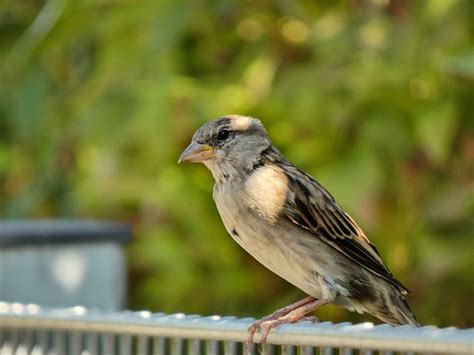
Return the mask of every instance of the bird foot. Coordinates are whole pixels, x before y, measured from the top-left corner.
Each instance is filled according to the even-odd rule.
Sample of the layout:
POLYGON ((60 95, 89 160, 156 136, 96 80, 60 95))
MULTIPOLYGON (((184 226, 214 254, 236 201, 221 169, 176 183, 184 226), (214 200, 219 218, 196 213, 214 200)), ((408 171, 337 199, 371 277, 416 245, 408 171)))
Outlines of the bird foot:
POLYGON ((274 320, 286 315, 290 312, 303 306, 315 300, 314 298, 309 296, 295 303, 280 309, 269 315, 264 317, 261 319, 256 321, 249 326, 248 330, 248 334, 247 345, 248 353, 250 353, 253 343, 253 339, 255 334, 258 329, 260 329, 262 324, 268 321, 274 320))
POLYGON ((308 297, 294 304, 281 309, 268 316, 256 321, 250 325, 248 329, 247 350, 250 355, 253 344, 253 339, 256 331, 260 329, 261 335, 260 343, 262 346, 266 344, 267 338, 272 329, 282 324, 294 323, 303 320, 315 322, 319 322, 319 318, 311 316, 305 317, 306 314, 329 302, 328 300, 318 300, 311 297, 308 297))
POLYGON ((268 316, 257 321, 251 324, 248 330, 248 335, 247 344, 248 354, 250 354, 254 343, 253 340, 255 334, 259 329, 261 333, 260 343, 262 347, 266 345, 267 338, 271 330, 281 324, 288 323, 292 323, 286 319, 286 316, 282 316, 277 318, 272 319, 268 316))
POLYGON ((271 330, 282 324, 288 324, 295 323, 301 321, 306 321, 319 322, 319 318, 311 316, 303 317, 300 310, 295 310, 285 315, 275 319, 266 320, 260 323, 259 328, 262 334, 260 342, 262 345, 266 345, 267 338, 271 330))

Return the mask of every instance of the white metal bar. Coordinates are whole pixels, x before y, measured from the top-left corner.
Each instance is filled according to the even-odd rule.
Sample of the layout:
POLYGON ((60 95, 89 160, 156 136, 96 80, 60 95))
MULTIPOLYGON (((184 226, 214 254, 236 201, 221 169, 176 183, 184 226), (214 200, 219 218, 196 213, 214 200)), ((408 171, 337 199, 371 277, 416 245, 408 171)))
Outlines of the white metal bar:
POLYGON ((122 334, 120 337, 119 344, 119 354, 122 355, 127 355, 132 353, 132 341, 131 336, 126 334, 122 334))
POLYGON ((208 340, 206 343, 206 355, 219 355, 219 342, 216 340, 208 340))
POLYGON ((297 350, 296 346, 292 345, 282 345, 281 348, 282 348, 281 351, 282 355, 295 355, 297 354, 297 350))
POLYGON ((301 354, 304 355, 316 355, 316 349, 314 347, 308 346, 303 346, 301 349, 301 354))
POLYGON ((179 338, 174 338, 172 339, 171 340, 171 345, 170 343, 171 349, 170 355, 182 355, 184 350, 184 344, 183 339, 179 338))
POLYGON ((90 355, 98 355, 99 353, 99 346, 98 342, 99 342, 98 334, 94 332, 87 332, 85 336, 85 348, 90 355))
POLYGON ((71 349, 71 354, 74 355, 81 355, 83 349, 82 340, 82 333, 79 331, 74 331, 69 334, 71 349))
POLYGON ((115 354, 114 343, 114 334, 109 333, 105 333, 100 336, 102 345, 101 349, 102 349, 101 353, 104 354, 115 354))
POLYGON ((65 335, 63 330, 58 330, 60 331, 52 332, 52 349, 54 354, 65 354, 66 352, 65 335))
POLYGON ((30 354, 33 348, 34 342, 34 331, 32 330, 25 330, 22 334, 21 340, 23 347, 24 345, 25 352, 26 354, 30 354))
POLYGON ((334 349, 330 347, 322 347, 320 351, 320 354, 323 355, 333 355, 335 353, 335 349, 334 349))
POLYGON ((203 353, 202 348, 202 341, 199 339, 191 339, 188 343, 189 350, 189 354, 201 355, 203 353))
MULTIPOLYGON (((275 355, 277 354, 277 350, 275 345, 271 344, 266 344, 262 346, 261 345, 261 350, 260 354, 263 355, 275 355)), ((257 345, 258 347, 258 344, 257 345)))
POLYGON ((41 355, 45 355, 49 353, 49 334, 47 330, 42 330, 44 329, 37 331, 38 339, 37 341, 39 346, 38 350, 40 351, 41 355))
MULTIPOLYGON (((138 352, 137 350, 138 355, 146 355, 148 354, 149 338, 150 337, 144 336, 139 336, 138 339, 138 352)), ((122 335, 120 336, 125 336, 123 335, 122 335)))
MULTIPOLYGON (((207 353, 215 354, 214 348, 218 341, 246 342, 248 336, 247 329, 254 319, 237 319, 233 318, 188 316, 181 314, 168 315, 145 312, 106 312, 75 307, 67 309, 44 308, 39 306, 33 307, 20 307, 0 302, 0 329, 17 329, 50 330, 57 346, 57 341, 63 346, 64 340, 59 334, 65 331, 98 332, 102 339, 108 334, 157 337, 191 339, 204 339, 217 342, 212 344, 207 353), (28 309, 35 309, 30 313, 28 309)), ((357 349, 371 349, 379 351, 412 352, 426 352, 450 354, 470 354, 474 352, 474 329, 438 328, 432 326, 417 328, 409 326, 392 327, 388 325, 380 325, 376 326, 371 323, 352 324, 348 323, 333 324, 328 322, 316 323, 303 322, 289 325, 282 325, 272 331, 267 340, 269 344, 357 349)), ((259 343, 260 334, 256 333, 254 340, 259 343)), ((321 354, 331 353, 322 348, 321 354)), ((106 341, 107 345, 114 345, 106 341)))
POLYGON ((164 337, 158 336, 160 337, 154 337, 153 340, 153 353, 157 355, 164 355, 167 353, 166 350, 166 340, 164 337))
MULTIPOLYGON (((226 341, 224 344, 224 354, 227 355, 238 355, 239 353, 238 349, 239 349, 238 343, 233 341, 226 341)), ((193 352, 192 354, 194 354, 193 352)))

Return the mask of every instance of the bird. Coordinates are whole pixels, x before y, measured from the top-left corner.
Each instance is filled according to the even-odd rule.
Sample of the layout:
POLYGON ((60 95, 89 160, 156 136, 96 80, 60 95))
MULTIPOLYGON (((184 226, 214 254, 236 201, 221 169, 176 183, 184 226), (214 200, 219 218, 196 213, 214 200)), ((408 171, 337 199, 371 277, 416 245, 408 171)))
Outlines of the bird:
POLYGON ((296 322, 323 305, 332 304, 360 313, 369 313, 384 322, 394 325, 420 326, 404 297, 410 292, 389 270, 377 250, 351 216, 343 210, 332 195, 314 178, 288 161, 273 144, 260 120, 252 117, 239 115, 225 115, 204 124, 194 134, 191 142, 180 156, 178 162, 204 163, 214 177, 213 198, 226 230, 235 241, 261 264, 308 295, 303 299, 252 323, 248 330, 247 347, 253 346, 255 332, 261 331, 260 343, 264 344, 271 330, 281 324, 296 322))

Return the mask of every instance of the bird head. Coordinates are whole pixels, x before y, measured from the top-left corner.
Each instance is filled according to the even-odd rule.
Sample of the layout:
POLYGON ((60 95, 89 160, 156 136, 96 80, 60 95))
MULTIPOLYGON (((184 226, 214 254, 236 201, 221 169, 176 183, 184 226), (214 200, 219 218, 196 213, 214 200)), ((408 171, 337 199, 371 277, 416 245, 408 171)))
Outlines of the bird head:
POLYGON ((199 162, 204 163, 211 171, 216 179, 225 175, 230 175, 235 172, 243 172, 252 168, 259 160, 263 151, 272 145, 264 127, 261 122, 257 119, 250 117, 235 115, 226 115, 205 124, 199 128, 193 136, 191 144, 184 150, 178 161, 199 162))

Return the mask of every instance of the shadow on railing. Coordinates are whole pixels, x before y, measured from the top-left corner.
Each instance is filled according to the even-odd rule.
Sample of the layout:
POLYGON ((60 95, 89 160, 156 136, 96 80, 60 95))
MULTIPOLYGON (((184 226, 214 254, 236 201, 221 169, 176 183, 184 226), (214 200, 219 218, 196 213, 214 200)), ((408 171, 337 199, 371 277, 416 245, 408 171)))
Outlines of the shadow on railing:
MULTIPOLYGON (((105 354, 238 354, 247 353, 244 344, 247 337, 247 328, 254 319, 249 318, 241 319, 217 316, 203 317, 195 315, 151 313, 147 311, 134 312, 128 311, 109 312, 100 310, 90 310, 83 307, 61 308, 45 308, 34 304, 0 303, 0 355, 16 354, 79 354, 84 355, 105 354)), ((260 350, 267 354, 396 354, 404 353, 455 354, 472 354, 474 349, 474 328, 462 330, 452 327, 442 329, 431 326, 416 328, 409 326, 394 327, 387 325, 374 325, 370 323, 353 324, 347 323, 334 324, 327 322, 317 323, 302 322, 292 325, 283 325, 272 331, 268 338, 268 344, 261 350, 255 346, 252 352, 256 355, 260 350)), ((254 340, 259 341, 258 333, 254 340)))

